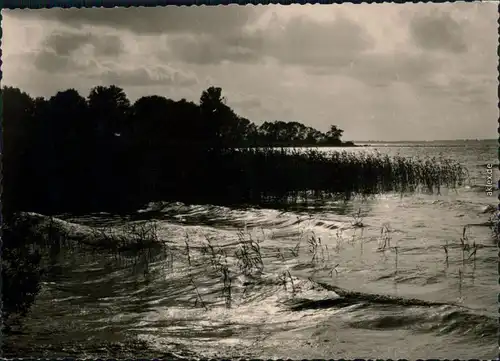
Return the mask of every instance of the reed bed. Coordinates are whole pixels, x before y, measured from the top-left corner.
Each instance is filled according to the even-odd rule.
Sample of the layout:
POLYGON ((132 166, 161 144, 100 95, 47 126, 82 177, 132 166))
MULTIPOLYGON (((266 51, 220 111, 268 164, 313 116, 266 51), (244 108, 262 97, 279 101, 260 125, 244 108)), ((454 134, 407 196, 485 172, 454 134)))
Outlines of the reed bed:
POLYGON ((265 201, 274 202, 295 203, 304 199, 331 197, 349 199, 356 195, 369 196, 388 192, 409 193, 417 191, 438 192, 444 187, 453 189, 464 184, 468 177, 467 169, 455 161, 443 158, 407 158, 400 156, 390 156, 377 153, 357 153, 342 151, 325 152, 314 149, 303 150, 293 149, 257 148, 253 149, 235 149, 227 150, 218 155, 211 173, 210 190, 220 194, 224 193, 233 203, 240 202, 260 203, 265 201))

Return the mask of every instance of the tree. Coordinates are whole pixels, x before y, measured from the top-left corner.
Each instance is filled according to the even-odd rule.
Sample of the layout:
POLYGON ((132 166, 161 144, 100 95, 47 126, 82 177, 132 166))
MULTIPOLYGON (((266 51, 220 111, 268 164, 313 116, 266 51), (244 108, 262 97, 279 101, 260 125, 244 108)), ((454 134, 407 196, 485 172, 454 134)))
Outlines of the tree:
POLYGON ((163 142, 168 140, 172 135, 171 125, 169 123, 173 106, 173 101, 164 97, 158 96, 146 96, 138 99, 134 104, 130 112, 131 118, 130 130, 135 142, 144 146, 157 147, 163 142))
POLYGON ((107 87, 103 86, 98 86, 91 89, 88 99, 89 117, 93 124, 92 128, 96 135, 94 145, 88 149, 88 157, 93 164, 89 181, 93 190, 92 202, 96 204, 101 203, 105 200, 119 208, 127 193, 127 178, 132 170, 127 165, 127 157, 126 144, 120 136, 129 126, 130 103, 123 89, 112 85, 107 87))
POLYGON ((260 125, 258 129, 259 135, 260 140, 262 145, 270 145, 274 142, 276 142, 278 137, 277 134, 275 124, 272 122, 266 121, 260 125))
POLYGON ((194 145, 199 146, 199 143, 206 141, 206 121, 203 119, 200 107, 193 102, 183 99, 173 104, 172 116, 171 120, 172 124, 172 128, 175 132, 174 137, 177 141, 192 147, 194 145))
POLYGON ((88 97, 89 110, 93 119, 95 119, 98 132, 101 136, 113 136, 117 133, 121 133, 125 128, 130 108, 130 103, 123 89, 114 85, 108 86, 110 87, 100 86, 92 88, 88 97))
POLYGON ((200 104, 202 111, 209 112, 216 112, 221 105, 225 104, 225 99, 222 95, 222 88, 218 87, 214 87, 212 86, 203 91, 200 100, 200 104))
POLYGON ((57 147, 72 146, 78 146, 82 143, 89 142, 88 137, 92 135, 87 132, 89 119, 88 114, 88 109, 86 101, 75 89, 67 89, 69 90, 59 92, 48 100, 44 105, 42 99, 38 101, 39 112, 49 132, 47 135, 57 147))
POLYGON ((34 179, 31 175, 30 170, 31 159, 34 153, 33 140, 35 127, 32 116, 35 106, 35 102, 27 93, 23 92, 19 89, 11 87, 2 87, 3 112, 2 138, 2 175, 3 179, 2 200, 2 210, 4 217, 9 218, 14 212, 19 211, 28 205, 30 195, 34 179))
POLYGON ((93 145, 93 135, 89 126, 88 110, 86 100, 74 89, 69 89, 57 93, 47 101, 40 99, 36 99, 36 122, 41 130, 37 146, 42 157, 41 162, 36 162, 33 166, 40 168, 36 171, 40 174, 39 183, 45 182, 47 191, 44 193, 46 205, 59 206, 61 202, 71 202, 78 203, 88 195, 87 184, 79 181, 85 177, 90 167, 86 154, 83 150, 93 145))
POLYGON ((336 126, 335 125, 331 125, 329 129, 326 133, 326 139, 327 143, 332 144, 337 144, 341 142, 341 138, 344 131, 340 129, 336 126))
POLYGON ((219 149, 224 147, 224 141, 226 141, 230 138, 231 128, 235 126, 238 118, 234 111, 225 104, 225 99, 222 95, 222 89, 219 87, 211 87, 202 92, 200 99, 200 109, 202 117, 205 123, 205 127, 206 137, 214 149, 219 149))
POLYGON ((325 134, 311 127, 307 127, 306 131, 306 135, 305 142, 308 145, 312 145, 321 144, 325 139, 325 134))
POLYGON ((239 147, 237 146, 242 146, 247 139, 249 130, 251 123, 248 119, 241 117, 236 116, 232 122, 223 135, 225 142, 230 146, 239 147))
POLYGON ((244 141, 243 146, 257 146, 259 143, 259 134, 258 127, 253 123, 249 123, 246 129, 246 133, 244 141))

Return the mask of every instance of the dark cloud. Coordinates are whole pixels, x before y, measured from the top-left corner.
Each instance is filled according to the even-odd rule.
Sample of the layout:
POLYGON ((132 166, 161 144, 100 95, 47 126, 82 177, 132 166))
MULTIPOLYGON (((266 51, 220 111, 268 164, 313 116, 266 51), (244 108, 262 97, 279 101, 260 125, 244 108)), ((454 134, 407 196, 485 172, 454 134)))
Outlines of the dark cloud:
MULTIPOLYGON (((273 29, 266 38, 266 53, 284 64, 333 67, 347 64, 361 53, 374 45, 373 39, 361 26, 350 20, 342 17, 330 22, 319 22, 297 17, 290 20, 281 30, 273 29)), ((261 36, 267 36, 264 32, 261 36)))
POLYGON ((55 33, 48 37, 45 44, 48 48, 52 49, 57 55, 64 56, 68 56, 76 50, 88 43, 89 43, 91 35, 89 34, 71 34, 55 33))
POLYGON ((431 81, 427 81, 421 84, 419 91, 424 95, 439 98, 446 97, 461 105, 469 104, 473 106, 481 106, 488 105, 496 108, 497 101, 497 97, 495 93, 498 85, 494 80, 486 79, 472 79, 461 76, 457 76, 449 79, 446 84, 441 84, 431 81))
POLYGON ((37 70, 49 73, 58 73, 77 70, 77 65, 70 56, 58 55, 56 52, 48 50, 44 50, 34 55, 34 65, 37 70))
POLYGON ((37 70, 49 73, 60 73, 70 72, 75 73, 94 68, 97 64, 94 58, 119 56, 123 51, 123 44, 118 37, 109 35, 99 36, 90 33, 84 34, 61 32, 51 34, 44 40, 44 49, 34 54, 34 65, 37 70), (87 45, 91 45, 93 50, 93 54, 78 57, 74 52, 87 45))
POLYGON ((259 96, 237 93, 233 93, 229 90, 227 97, 227 102, 236 112, 238 114, 254 121, 259 124, 266 120, 287 119, 292 119, 294 114, 293 110, 290 106, 289 102, 280 100, 275 98, 263 98, 259 96))
POLYGON ((415 54, 401 52, 389 55, 375 54, 365 54, 345 70, 346 74, 368 85, 379 86, 387 86, 393 83, 398 82, 413 84, 418 84, 420 81, 429 77, 441 70, 442 62, 437 58, 424 54, 415 54))
POLYGON ((261 58, 261 54, 257 52, 255 48, 250 47, 243 42, 239 45, 238 42, 233 41, 231 37, 225 38, 208 35, 202 35, 198 36, 186 36, 176 37, 168 41, 169 50, 167 54, 160 55, 160 58, 170 57, 174 57, 180 60, 191 64, 204 65, 208 64, 213 65, 219 64, 224 61, 228 61, 238 63, 257 63, 261 58))
POLYGON ((119 37, 112 35, 96 38, 91 43, 94 47, 94 54, 97 56, 107 56, 111 57, 120 55, 120 54, 124 53, 124 47, 123 43, 119 37))
POLYGON ((145 67, 139 67, 132 69, 117 69, 107 70, 95 76, 100 79, 105 83, 114 84, 122 86, 151 86, 155 85, 172 86, 182 86, 180 87, 192 86, 198 84, 198 79, 194 75, 185 73, 168 67, 160 66, 147 68, 145 67))
POLYGON ((127 30, 139 34, 178 33, 217 34, 225 34, 237 31, 257 18, 265 9, 253 6, 228 5, 230 6, 178 6, 156 7, 118 8, 49 9, 39 10, 10 10, 7 14, 23 18, 33 18, 58 21, 68 26, 78 28, 90 25, 98 25, 127 30))
POLYGON ((195 75, 177 70, 167 66, 157 65, 140 65, 129 68, 125 67, 119 62, 109 62, 105 60, 101 61, 99 57, 118 55, 123 51, 120 39, 115 39, 111 36, 98 37, 92 34, 57 33, 51 36, 46 41, 47 49, 36 53, 34 59, 34 65, 37 70, 52 74, 84 74, 88 78, 95 79, 106 83, 124 86, 145 86, 152 85, 177 86, 184 87, 198 84, 198 80, 195 75), (94 47, 94 54, 79 55, 74 52, 88 43, 94 47))
POLYGON ((124 48, 123 43, 119 37, 114 35, 97 35, 89 33, 83 34, 68 32, 57 32, 50 35, 45 42, 46 47, 52 49, 57 55, 64 56, 70 56, 75 51, 86 45, 92 45, 95 56, 117 56, 124 52, 124 48))
POLYGON ((305 67, 304 69, 307 74, 319 76, 342 75, 355 79, 369 86, 377 87, 377 88, 390 86, 397 82, 407 83, 412 85, 417 86, 426 79, 441 71, 443 64, 440 59, 431 55, 422 53, 416 54, 401 52, 391 54, 369 53, 365 53, 360 56, 352 58, 349 63, 339 65, 335 68, 326 66, 318 67, 305 67))
POLYGON ((321 66, 334 67, 348 64, 354 58, 367 49, 373 47, 373 40, 362 27, 345 18, 339 18, 331 22, 319 22, 312 20, 295 17, 283 26, 275 25, 268 30, 259 30, 251 32, 242 30, 238 32, 217 35, 207 34, 200 36, 177 36, 168 40, 169 51, 167 55, 192 64, 218 64, 224 61, 239 63, 255 63, 268 58, 274 58, 283 64, 292 65, 321 66))
POLYGON ((455 20, 447 13, 432 12, 434 13, 425 16, 419 15, 414 16, 410 23, 409 30, 415 44, 421 48, 427 50, 442 50, 457 53, 461 53, 467 51, 467 45, 464 37, 463 26, 455 20))

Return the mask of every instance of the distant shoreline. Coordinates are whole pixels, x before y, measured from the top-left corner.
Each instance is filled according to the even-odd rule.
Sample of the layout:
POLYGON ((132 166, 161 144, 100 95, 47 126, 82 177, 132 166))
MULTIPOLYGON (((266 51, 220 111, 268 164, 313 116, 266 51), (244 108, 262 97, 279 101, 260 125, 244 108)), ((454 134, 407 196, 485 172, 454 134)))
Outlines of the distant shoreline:
POLYGON ((238 148, 327 148, 350 147, 360 147, 363 145, 358 145, 353 143, 349 141, 344 143, 332 145, 333 144, 300 144, 296 145, 290 144, 285 144, 281 145, 281 144, 258 145, 253 146, 237 147, 238 148))
POLYGON ((369 141, 371 140, 363 141, 354 141, 355 143, 360 144, 410 144, 433 143, 454 143, 477 142, 498 142, 498 139, 459 139, 457 140, 426 140, 410 141, 406 140, 396 141, 387 141, 377 140, 369 141))

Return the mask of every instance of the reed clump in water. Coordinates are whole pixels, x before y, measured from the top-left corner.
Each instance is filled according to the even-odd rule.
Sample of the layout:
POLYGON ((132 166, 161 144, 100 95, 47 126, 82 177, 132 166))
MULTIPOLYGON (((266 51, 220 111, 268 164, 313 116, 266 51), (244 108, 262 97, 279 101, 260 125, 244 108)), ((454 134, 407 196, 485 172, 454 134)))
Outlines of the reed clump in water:
POLYGON ((153 221, 145 221, 147 222, 134 223, 130 223, 124 228, 124 232, 128 238, 128 242, 135 245, 140 248, 159 243, 159 240, 157 223, 153 221))
POLYGON ((283 286, 286 292, 288 289, 288 281, 290 281, 292 294, 295 295, 297 290, 293 281, 293 278, 289 270, 284 270, 279 276, 279 280, 283 286))
POLYGON ((196 285, 192 276, 191 274, 190 277, 190 282, 194 288, 196 295, 195 307, 197 307, 199 303, 205 310, 208 310, 208 308, 205 303, 198 289, 197 285, 196 285))
POLYGON ((147 249, 161 244, 158 229, 156 222, 150 220, 126 224, 121 230, 113 227, 91 227, 89 235, 79 240, 83 243, 100 248, 107 248, 118 251, 147 249))
POLYGON ((308 241, 309 247, 309 251, 312 255, 311 262, 313 263, 317 260, 318 254, 318 250, 321 246, 321 239, 313 234, 309 240, 308 241))
POLYGON ((379 245, 378 250, 380 251, 384 251, 388 248, 392 248, 391 247, 390 243, 392 238, 392 233, 393 231, 389 223, 384 223, 381 228, 381 233, 379 241, 379 245))
POLYGON ((184 241, 185 241, 185 247, 188 264, 191 268, 191 260, 190 245, 189 247, 190 240, 189 235, 186 230, 186 234, 185 235, 186 237, 184 241))
POLYGON ((224 194, 234 202, 257 203, 265 202, 294 203, 303 199, 333 197, 348 199, 356 195, 369 196, 387 192, 409 193, 420 190, 438 193, 442 187, 454 188, 463 184, 467 178, 467 170, 457 162, 442 158, 407 158, 399 156, 382 155, 378 153, 327 152, 311 149, 307 150, 287 149, 257 148, 251 149, 227 150, 219 154, 217 164, 221 162, 221 167, 215 167, 212 178, 214 187, 210 189, 213 194, 224 194))
POLYGON ((293 257, 297 257, 299 256, 301 240, 299 237, 299 240, 296 245, 292 248, 290 248, 290 251, 293 257))
POLYGON ((469 240, 469 226, 465 225, 463 229, 462 236, 460 239, 462 254, 462 264, 465 265, 465 262, 471 260, 472 257, 472 260, 474 268, 476 267, 476 256, 478 249, 478 245, 477 245, 474 240, 471 246, 469 240), (465 255, 466 251, 468 256, 466 257, 465 255))
POLYGON ((219 261, 218 266, 218 270, 221 276, 222 282, 223 282, 222 295, 225 301, 226 308, 231 308, 232 300, 232 279, 230 270, 227 258, 227 253, 223 250, 221 250, 221 255, 223 255, 224 262, 219 261))
POLYGON ((245 240, 242 233, 239 233, 240 240, 238 250, 237 248, 234 255, 238 259, 237 264, 241 272, 245 275, 249 275, 255 271, 259 273, 263 273, 264 265, 262 255, 259 243, 251 238, 249 240, 245 240))
POLYGON ((309 245, 309 252, 312 256, 311 263, 322 262, 320 263, 325 263, 325 259, 330 260, 330 255, 329 250, 327 245, 323 245, 322 242, 321 237, 316 236, 316 235, 313 231, 311 236, 307 242, 309 245))
MULTIPOLYGON (((201 252, 203 255, 207 255, 210 257, 210 261, 212 268, 221 279, 223 286, 221 292, 224 299, 226 307, 230 309, 232 302, 232 277, 230 267, 228 260, 228 256, 226 250, 219 246, 216 250, 216 248, 209 237, 205 236, 207 243, 206 245, 202 247, 201 252)), ((186 239, 186 250, 189 250, 189 239, 186 239)))
POLYGON ((496 242, 500 242, 500 221, 499 217, 500 215, 500 211, 497 210, 497 211, 492 214, 489 218, 488 224, 489 224, 492 234, 493 238, 496 242))
POLYGON ((340 264, 338 263, 332 267, 331 268, 329 272, 330 277, 333 277, 333 273, 334 271, 336 275, 338 275, 338 271, 337 268, 340 264))
POLYGON ((478 248, 478 245, 473 241, 472 245, 470 244, 469 239, 469 226, 467 225, 463 227, 462 237, 460 239, 460 245, 462 256, 462 264, 465 265, 466 261, 469 261, 472 257, 473 264, 475 269, 476 261, 476 256, 478 248), (467 252, 467 256, 466 258, 466 254, 467 252))
POLYGON ((449 254, 448 247, 449 249, 448 242, 447 240, 446 243, 444 246, 442 246, 444 250, 445 254, 445 260, 446 266, 448 269, 449 265, 449 254))
POLYGON ((351 222, 352 227, 356 228, 360 228, 364 227, 363 220, 364 218, 361 211, 361 208, 359 208, 357 212, 357 213, 352 215, 353 220, 351 222))

